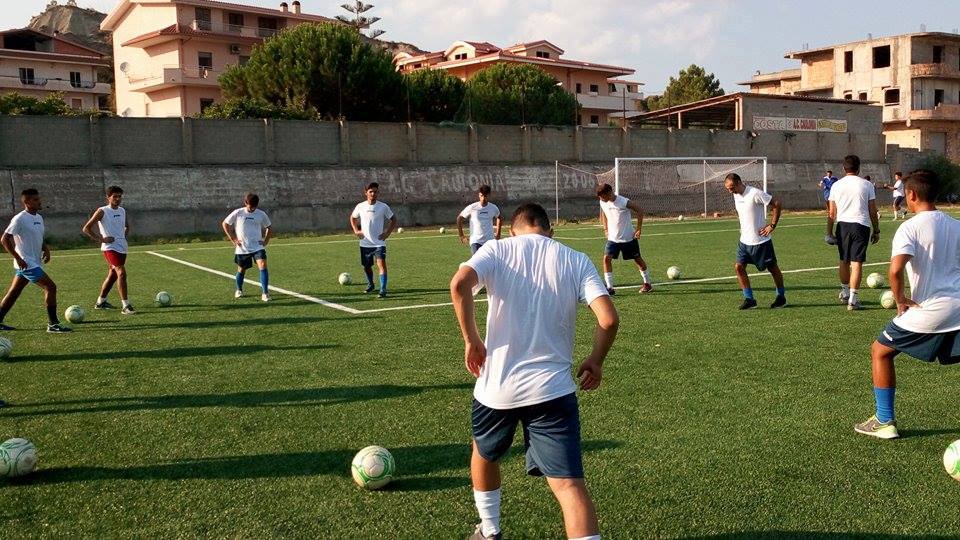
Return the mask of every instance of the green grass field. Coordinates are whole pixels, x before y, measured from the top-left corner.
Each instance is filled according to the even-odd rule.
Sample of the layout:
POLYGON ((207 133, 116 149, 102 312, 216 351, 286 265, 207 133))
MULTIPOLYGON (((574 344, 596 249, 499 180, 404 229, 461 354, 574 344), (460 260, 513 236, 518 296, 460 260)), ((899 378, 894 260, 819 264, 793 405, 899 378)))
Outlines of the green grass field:
MULTIPOLYGON (((156 537, 457 538, 467 536, 476 520, 468 472, 471 377, 462 366, 462 344, 449 301, 446 283, 470 251, 451 234, 407 230, 389 241, 390 297, 381 301, 362 293, 363 285, 339 286, 336 276, 345 270, 361 281, 356 242, 346 235, 278 240, 269 247, 272 285, 348 308, 352 313, 280 293, 266 306, 253 295, 234 301, 231 280, 148 252, 232 274, 232 251, 227 242, 135 247, 128 264, 136 317, 91 310, 105 266, 96 250, 57 251, 46 270, 59 283, 61 308, 80 303, 89 313, 72 335, 47 335, 39 288, 29 289, 5 321, 15 326, 13 356, 0 366, 0 396, 14 405, 0 411, 0 439, 25 436, 40 448, 40 468, 25 480, 0 482, 0 528, 4 537, 156 537), (397 459, 398 478, 382 492, 364 492, 353 485, 348 468, 353 453, 370 443, 386 446, 397 459), (151 299, 161 289, 174 294, 173 307, 155 308, 151 299)), ((596 501, 605 538, 897 535, 958 535, 960 485, 941 468, 942 451, 960 434, 956 403, 960 371, 900 358, 897 412, 903 439, 887 443, 854 435, 852 425, 873 413, 868 353, 870 342, 894 312, 879 308, 879 290, 864 290, 865 312, 847 312, 837 301, 836 253, 823 243, 823 216, 786 214, 774 235, 778 256, 786 275, 790 307, 776 312, 765 308, 774 299, 769 276, 753 278, 762 309, 742 313, 732 266, 738 234, 734 220, 650 222, 644 226, 643 252, 658 283, 665 281, 666 266, 678 265, 685 279, 707 281, 660 284, 650 296, 622 287, 614 300, 623 321, 598 391, 580 395, 588 483, 596 501)), ((544 480, 524 476, 520 440, 504 466, 503 528, 507 538, 562 538, 562 521, 544 480)), ((570 225, 558 229, 556 237, 598 260, 604 243, 596 226, 570 225)), ((882 242, 869 251, 870 262, 887 261, 894 225, 884 217, 882 242)), ((577 355, 588 352, 593 325, 585 308, 578 328, 577 355)), ((614 267, 620 285, 640 283, 631 262, 614 267)), ((886 273, 884 263, 867 270, 886 273)))

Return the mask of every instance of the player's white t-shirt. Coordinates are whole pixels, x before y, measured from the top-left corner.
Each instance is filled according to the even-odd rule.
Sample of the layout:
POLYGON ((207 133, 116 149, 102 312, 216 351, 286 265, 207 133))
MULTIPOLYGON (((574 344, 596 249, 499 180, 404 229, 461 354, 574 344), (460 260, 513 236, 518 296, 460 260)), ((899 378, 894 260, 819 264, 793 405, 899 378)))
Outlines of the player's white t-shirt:
POLYGON ((254 253, 264 249, 263 240, 263 229, 271 226, 271 222, 266 213, 258 208, 249 213, 244 206, 233 211, 224 221, 235 228, 236 235, 241 245, 236 246, 235 253, 244 255, 254 253))
POLYGON ((903 180, 897 180, 893 186, 892 196, 895 198, 904 196, 903 185, 903 180))
POLYGON ((893 239, 891 256, 912 255, 906 266, 906 273, 909 280, 912 300, 922 307, 912 308, 893 320, 894 324, 908 331, 920 333, 941 333, 960 329, 960 222, 941 211, 924 211, 904 222, 898 229, 893 239))
POLYGON ((115 209, 108 205, 106 205, 100 208, 102 215, 101 219, 98 223, 100 233, 102 237, 113 237, 115 242, 109 243, 101 243, 101 251, 113 251, 119 253, 127 253, 128 247, 128 243, 126 237, 126 217, 125 210, 122 206, 115 209))
POLYGON ((632 212, 627 206, 629 200, 622 196, 618 195, 613 201, 600 201, 600 205, 607 222, 607 240, 612 242, 623 243, 632 241, 634 239, 635 231, 632 221, 632 212))
POLYGON ((351 215, 352 217, 360 220, 360 227, 364 237, 360 241, 360 247, 371 248, 386 246, 386 241, 379 239, 380 235, 384 233, 386 222, 395 215, 387 204, 377 201, 372 205, 367 201, 363 201, 356 206, 351 215))
MULTIPOLYGON (((42 249, 44 241, 44 221, 40 214, 31 214, 25 210, 14 216, 4 233, 14 236, 15 250, 27 264, 27 270, 42 266, 42 249)), ((15 259, 13 265, 15 269, 20 270, 15 259)))
POLYGON ((587 304, 608 293, 594 265, 586 255, 539 234, 525 234, 503 240, 488 242, 465 264, 477 272, 480 284, 486 287, 489 300, 486 341, 487 356, 474 389, 474 397, 485 406, 496 409, 509 409, 541 403, 575 392, 577 387, 572 375, 573 351, 578 302, 587 304))
POLYGON ((469 218, 470 237, 468 241, 472 244, 482 244, 490 240, 495 240, 494 220, 501 215, 498 207, 492 203, 488 202, 485 206, 478 201, 468 206, 460 213, 460 217, 469 218))
POLYGON ((856 223, 869 227, 872 225, 869 213, 869 201, 876 198, 874 184, 856 175, 847 175, 837 181, 831 188, 829 200, 835 202, 837 209, 837 222, 856 223))
POLYGON ((743 194, 734 194, 735 205, 740 223, 740 242, 748 246, 758 245, 770 241, 770 236, 761 236, 758 231, 766 225, 766 206, 772 199, 771 195, 761 190, 751 186, 746 186, 743 194))

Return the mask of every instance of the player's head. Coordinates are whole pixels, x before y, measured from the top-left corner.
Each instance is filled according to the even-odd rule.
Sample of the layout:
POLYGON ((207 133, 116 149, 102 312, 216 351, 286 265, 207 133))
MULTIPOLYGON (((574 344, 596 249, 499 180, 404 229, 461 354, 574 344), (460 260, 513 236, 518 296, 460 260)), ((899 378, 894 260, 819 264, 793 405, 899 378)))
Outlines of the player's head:
POLYGON ((826 172, 826 176, 828 177, 832 177, 833 175, 833 171, 831 170, 827 170, 826 172))
POLYGON ((864 175, 864 179, 868 181, 871 181, 872 180, 870 175, 866 175, 865 177, 864 175))
POLYGON ((113 185, 106 188, 106 197, 107 201, 112 207, 116 207, 120 205, 122 201, 123 190, 120 186, 113 185))
POLYGON ((897 171, 894 175, 896 180, 902 180, 903 174, 901 171, 897 171))
POLYGON ((41 199, 38 190, 34 188, 26 188, 21 193, 21 201, 25 209, 31 212, 35 212, 42 209, 41 199))
POLYGON ((931 204, 936 202, 940 189, 940 182, 938 176, 935 172, 924 169, 920 169, 912 172, 908 175, 905 181, 905 196, 908 208, 912 212, 917 213, 916 207, 922 204, 931 204))
POLYGON ((597 197, 602 201, 607 202, 613 200, 615 196, 612 186, 606 183, 603 183, 598 186, 596 190, 597 197))
POLYGON ((244 195, 244 205, 247 209, 251 211, 257 208, 259 205, 260 200, 258 195, 254 193, 250 192, 244 195))
POLYGON ((486 204, 489 198, 491 191, 491 187, 488 185, 481 185, 478 189, 478 199, 482 204, 486 204))
POLYGON ((510 225, 511 235, 515 236, 525 234, 540 234, 544 236, 552 237, 553 233, 546 210, 541 206, 535 203, 526 203, 519 206, 513 214, 510 225))
POLYGON ((854 175, 859 174, 860 168, 860 158, 856 155, 849 155, 844 158, 843 164, 844 172, 847 174, 852 174, 854 175))
POLYGON ((376 182, 370 182, 365 188, 365 194, 368 202, 371 203, 375 202, 377 200, 379 189, 379 184, 376 182))
POLYGON ((742 194, 745 190, 745 185, 739 175, 735 173, 730 173, 725 177, 724 186, 727 191, 733 194, 742 194))

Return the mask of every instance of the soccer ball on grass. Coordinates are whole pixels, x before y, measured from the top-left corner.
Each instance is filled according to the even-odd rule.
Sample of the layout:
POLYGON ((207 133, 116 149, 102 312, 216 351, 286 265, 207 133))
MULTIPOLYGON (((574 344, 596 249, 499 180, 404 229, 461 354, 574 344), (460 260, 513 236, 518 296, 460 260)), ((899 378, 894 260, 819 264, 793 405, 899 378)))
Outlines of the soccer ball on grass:
POLYGON ((355 483, 363 489, 374 490, 384 487, 391 481, 395 470, 395 463, 394 459, 388 450, 379 446, 373 445, 361 449, 353 459, 351 466, 351 473, 355 483))
POLYGON ((880 302, 883 308, 892 309, 896 307, 896 300, 894 294, 888 290, 881 295, 880 302))
POLYGON ((6 441, 0 445, 0 476, 13 477, 18 477, 26 475, 34 471, 37 464, 37 453, 36 448, 30 441, 20 438, 14 438, 6 441))
POLYGON ((879 288, 885 286, 885 281, 882 275, 878 273, 871 273, 866 280, 868 287, 873 288, 879 288))
POLYGON ((172 295, 166 291, 158 292, 155 298, 155 303, 162 307, 169 307, 172 303, 172 295))
POLYGON ((85 312, 81 306, 77 305, 72 305, 67 308, 64 313, 64 316, 67 321, 71 323, 80 323, 84 320, 85 316, 85 312))
POLYGON ((446 230, 444 227, 440 227, 439 230, 439 234, 445 234, 446 230))
POLYGON ((13 345, 11 340, 5 337, 0 337, 0 358, 8 358, 12 352, 13 345))
POLYGON ((345 272, 343 273, 342 273, 338 276, 338 280, 341 285, 348 285, 352 282, 352 278, 350 274, 345 272))
POLYGON ((667 270, 667 277, 672 280, 680 279, 681 273, 679 268, 675 266, 670 266, 667 270))
POLYGON ((946 449, 943 456, 943 464, 945 469, 950 476, 956 480, 960 481, 960 439, 950 444, 946 449))

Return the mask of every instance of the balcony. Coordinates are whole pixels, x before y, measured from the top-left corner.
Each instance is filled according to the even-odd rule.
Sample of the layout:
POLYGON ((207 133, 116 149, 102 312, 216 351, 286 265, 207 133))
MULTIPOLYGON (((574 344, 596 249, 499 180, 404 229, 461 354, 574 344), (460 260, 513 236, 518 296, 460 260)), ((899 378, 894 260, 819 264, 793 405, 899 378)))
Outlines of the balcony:
POLYGON ((145 92, 150 92, 167 88, 184 86, 219 87, 218 78, 223 72, 200 66, 163 66, 162 72, 150 75, 128 75, 128 82, 132 91, 145 92))
POLYGON ((111 94, 111 85, 107 83, 100 83, 92 81, 80 81, 76 86, 71 81, 60 79, 35 77, 31 79, 22 79, 17 76, 0 76, 0 88, 7 90, 31 90, 53 92, 76 93, 82 93, 106 95, 111 94))
POLYGON ((272 37, 279 33, 280 29, 265 28, 227 24, 217 21, 209 21, 195 20, 190 23, 190 28, 195 31, 212 33, 238 37, 261 39, 272 37))
POLYGON ((613 95, 600 95, 578 94, 576 96, 582 108, 586 109, 608 111, 620 111, 625 107, 628 112, 638 110, 637 100, 642 99, 643 93, 625 93, 626 99, 624 105, 624 93, 617 92, 613 95))
POLYGON ((952 65, 941 63, 931 63, 927 64, 914 64, 910 66, 911 78, 928 78, 951 79, 960 79, 960 69, 952 65))
POLYGON ((937 120, 960 121, 960 104, 943 104, 943 103, 932 109, 928 109, 914 110, 910 111, 910 120, 937 120))

